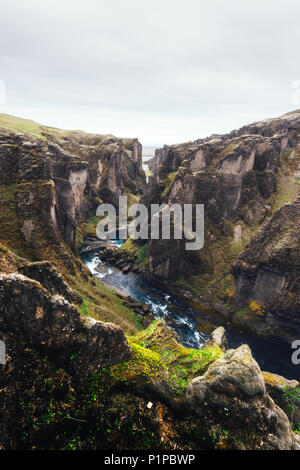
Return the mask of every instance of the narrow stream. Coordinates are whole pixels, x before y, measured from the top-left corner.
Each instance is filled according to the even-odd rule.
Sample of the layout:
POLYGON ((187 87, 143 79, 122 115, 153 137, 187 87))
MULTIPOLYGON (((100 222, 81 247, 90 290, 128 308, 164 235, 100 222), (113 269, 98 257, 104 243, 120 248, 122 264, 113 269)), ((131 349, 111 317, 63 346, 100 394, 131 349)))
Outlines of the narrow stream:
MULTIPOLYGON (((131 273, 125 274, 120 270, 106 262, 102 261, 97 252, 90 252, 82 255, 83 260, 90 271, 106 285, 116 288, 121 291, 150 306, 155 317, 164 319, 178 334, 183 345, 192 348, 201 348, 208 337, 209 336, 197 328, 197 318, 200 319, 200 314, 186 303, 163 291, 141 278, 139 274, 131 273)), ((235 348, 246 343, 250 346, 253 355, 262 369, 285 376, 287 378, 292 378, 300 380, 300 366, 293 365, 291 361, 292 350, 289 345, 281 341, 273 339, 265 340, 258 339, 249 335, 234 333, 226 330, 229 348, 235 348)), ((201 320, 206 320, 217 327, 218 323, 210 317, 201 314, 201 320)), ((119 245, 123 244, 120 240, 115 242, 119 245)))

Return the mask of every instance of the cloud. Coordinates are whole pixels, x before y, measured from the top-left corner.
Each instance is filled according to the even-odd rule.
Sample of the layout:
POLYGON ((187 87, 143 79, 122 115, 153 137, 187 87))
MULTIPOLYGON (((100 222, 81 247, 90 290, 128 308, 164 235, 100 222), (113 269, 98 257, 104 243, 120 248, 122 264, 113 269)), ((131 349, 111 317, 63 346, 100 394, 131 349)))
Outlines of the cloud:
POLYGON ((248 3, 235 0, 202 2, 198 0, 153 0, 149 2, 141 0, 99 0, 71 1, 67 0, 37 1, 0 0, 1 14, 0 47, 0 79, 6 82, 7 105, 0 105, 0 111, 32 118, 51 125, 139 137, 144 144, 160 144, 199 138, 213 132, 225 132, 251 121, 287 112, 293 108, 291 84, 300 78, 297 63, 300 34, 298 24, 300 5, 297 0, 254 0, 248 3))

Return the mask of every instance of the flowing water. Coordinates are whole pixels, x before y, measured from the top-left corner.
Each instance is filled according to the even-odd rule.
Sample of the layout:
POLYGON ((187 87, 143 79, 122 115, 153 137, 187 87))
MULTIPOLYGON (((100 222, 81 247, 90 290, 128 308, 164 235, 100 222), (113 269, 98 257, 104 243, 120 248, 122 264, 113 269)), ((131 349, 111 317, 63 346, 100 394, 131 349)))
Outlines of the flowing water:
MULTIPOLYGON (((155 317, 164 319, 178 334, 183 345, 192 348, 201 348, 208 336, 197 328, 197 318, 199 321, 200 313, 191 307, 185 302, 152 285, 143 279, 138 274, 132 273, 125 274, 117 268, 102 260, 97 252, 90 252, 83 255, 82 256, 84 262, 93 275, 109 286, 116 288, 121 291, 150 306, 155 317)), ((229 347, 234 348, 246 343, 251 347, 253 356, 257 361, 262 369, 285 376, 287 378, 291 378, 300 379, 300 366, 293 365, 291 361, 292 350, 289 345, 281 341, 273 339, 263 341, 249 335, 233 333, 226 330, 229 347)), ((208 316, 201 314, 201 321, 206 321, 214 324, 218 326, 217 322, 208 316)), ((116 244, 121 245, 122 241, 115 241, 116 244)))

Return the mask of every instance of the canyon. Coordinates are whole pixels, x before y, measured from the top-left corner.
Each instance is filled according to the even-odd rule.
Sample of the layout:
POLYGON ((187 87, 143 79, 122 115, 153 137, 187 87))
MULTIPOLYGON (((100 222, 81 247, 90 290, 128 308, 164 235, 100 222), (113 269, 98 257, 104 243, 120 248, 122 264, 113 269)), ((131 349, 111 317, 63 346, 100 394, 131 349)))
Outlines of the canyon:
POLYGON ((300 295, 299 244, 300 110, 281 117, 258 122, 226 134, 158 149, 148 164, 152 174, 146 178, 142 162, 142 147, 138 139, 60 130, 6 115, 0 115, 0 337, 7 345, 6 363, 0 366, 0 448, 5 449, 250 449, 300 449, 298 433, 300 417, 297 379, 262 371, 247 344, 228 349, 225 330, 250 334, 263 340, 273 338, 288 344, 299 337, 299 305, 300 295), (153 204, 205 204, 205 241, 203 249, 194 252, 185 251, 185 240, 127 240, 119 247, 97 240, 95 233, 97 223, 96 210, 102 202, 117 205, 119 195, 127 195, 129 204, 142 203, 148 208, 153 204), (146 281, 192 306, 196 320, 192 327, 206 333, 200 348, 186 347, 173 329, 125 293, 103 282, 86 267, 82 254, 90 252, 127 273, 133 271, 146 281))

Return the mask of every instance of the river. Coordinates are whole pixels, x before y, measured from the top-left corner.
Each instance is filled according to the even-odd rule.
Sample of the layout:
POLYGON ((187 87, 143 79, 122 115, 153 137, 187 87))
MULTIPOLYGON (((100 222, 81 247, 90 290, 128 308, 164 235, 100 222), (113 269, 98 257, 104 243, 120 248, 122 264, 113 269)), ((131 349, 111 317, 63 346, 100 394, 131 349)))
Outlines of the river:
MULTIPOLYGON (((102 261, 98 252, 90 252, 82 255, 83 260, 90 271, 105 284, 121 291, 150 306, 155 318, 161 318, 177 332, 183 345, 190 348, 201 348, 208 336, 204 332, 199 330, 198 323, 201 315, 201 321, 206 321, 215 325, 219 326, 215 319, 201 314, 183 301, 158 288, 141 278, 141 276, 132 272, 125 274, 120 270, 106 262, 102 261)), ((291 361, 291 356, 293 351, 289 345, 281 341, 274 339, 264 340, 258 339, 251 335, 241 334, 226 330, 229 348, 234 348, 246 343, 250 346, 253 355, 263 370, 279 374, 289 378, 300 380, 300 366, 293 365, 291 361)), ((119 246, 121 242, 116 241, 119 246)))

